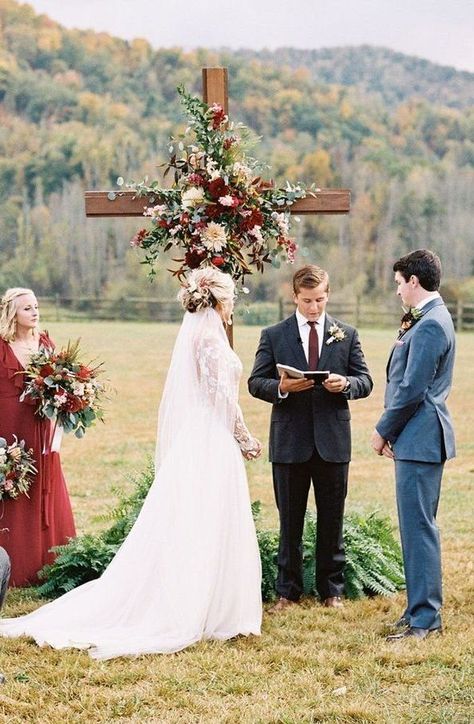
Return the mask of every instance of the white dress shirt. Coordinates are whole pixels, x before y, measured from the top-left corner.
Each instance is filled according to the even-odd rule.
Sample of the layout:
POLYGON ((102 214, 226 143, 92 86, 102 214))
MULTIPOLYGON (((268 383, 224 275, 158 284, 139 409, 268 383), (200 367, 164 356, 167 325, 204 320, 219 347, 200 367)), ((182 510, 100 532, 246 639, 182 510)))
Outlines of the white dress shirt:
MULTIPOLYGON (((299 336, 300 336, 307 361, 309 361, 309 335, 311 327, 310 326, 307 319, 296 309, 296 317, 298 325, 299 336)), ((316 329, 318 337, 318 359, 321 355, 324 335, 325 313, 324 311, 316 322, 316 329)))
MULTIPOLYGON (((307 319, 296 308, 296 317, 298 326, 298 330, 306 360, 309 361, 309 335, 311 327, 310 326, 307 319)), ((324 334, 325 314, 324 311, 316 322, 316 329, 318 336, 318 359, 321 355, 324 334)), ((285 399, 289 393, 282 393, 279 386, 278 391, 278 397, 281 399, 285 399)))
POLYGON ((440 297, 441 296, 439 292, 435 291, 430 293, 430 295, 416 305, 416 308, 420 310, 429 302, 436 298, 440 297))

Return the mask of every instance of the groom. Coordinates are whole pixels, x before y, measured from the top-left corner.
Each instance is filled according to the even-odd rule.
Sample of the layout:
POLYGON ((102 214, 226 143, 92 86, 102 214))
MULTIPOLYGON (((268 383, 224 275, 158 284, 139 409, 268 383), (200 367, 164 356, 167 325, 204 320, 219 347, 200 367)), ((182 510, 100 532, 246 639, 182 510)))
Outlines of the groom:
POLYGON ((294 301, 297 309, 289 318, 263 331, 248 385, 251 395, 273 404, 270 434, 270 460, 272 464, 274 489, 280 520, 277 590, 280 598, 273 610, 279 611, 297 602, 303 591, 301 542, 309 488, 313 482, 317 510, 316 587, 323 605, 340 609, 344 585, 343 571, 345 562, 342 525, 351 447, 349 400, 368 396, 372 388, 372 382, 355 329, 329 316, 326 311, 329 294, 329 278, 327 272, 315 265, 308 265, 296 272, 293 278, 294 301), (308 379, 291 379, 283 372, 280 378, 276 366, 278 362, 304 370, 327 370, 331 373, 321 386, 308 379))
POLYGON ((452 380, 455 350, 455 337, 452 319, 439 293, 441 266, 438 256, 427 249, 420 249, 403 256, 393 266, 398 295, 409 310, 402 319, 402 326, 388 361, 384 411, 372 436, 372 448, 379 454, 395 460, 397 504, 406 580, 407 606, 402 616, 393 626, 399 631, 388 637, 391 642, 407 638, 425 639, 430 633, 441 631, 440 609, 442 602, 440 544, 436 518, 444 462, 455 455, 454 433, 446 403, 452 380))

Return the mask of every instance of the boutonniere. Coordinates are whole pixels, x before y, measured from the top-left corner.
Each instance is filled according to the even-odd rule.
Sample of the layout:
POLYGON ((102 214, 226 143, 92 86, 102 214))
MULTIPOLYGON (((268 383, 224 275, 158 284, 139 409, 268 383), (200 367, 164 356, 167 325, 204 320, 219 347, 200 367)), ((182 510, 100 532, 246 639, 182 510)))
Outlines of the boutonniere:
POLYGON ((328 345, 334 342, 340 342, 344 340, 346 336, 345 332, 336 324, 334 324, 329 327, 328 331, 330 335, 325 344, 328 345))
POLYGON ((423 311, 415 307, 408 308, 408 309, 404 307, 404 314, 401 319, 401 323, 398 332, 399 337, 406 333, 423 315, 423 311))

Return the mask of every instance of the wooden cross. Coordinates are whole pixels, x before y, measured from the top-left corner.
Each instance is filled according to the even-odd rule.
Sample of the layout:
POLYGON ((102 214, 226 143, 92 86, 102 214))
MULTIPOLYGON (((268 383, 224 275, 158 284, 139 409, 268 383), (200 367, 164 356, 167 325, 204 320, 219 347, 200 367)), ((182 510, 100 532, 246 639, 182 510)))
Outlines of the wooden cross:
MULTIPOLYGON (((143 216, 144 209, 157 203, 159 197, 152 194, 148 197, 136 197, 135 191, 85 191, 85 208, 87 217, 128 217, 143 216)), ((350 189, 322 189, 314 196, 309 195, 305 198, 296 200, 290 208, 291 214, 345 214, 350 212, 350 189)), ((203 86, 203 99, 209 105, 216 103, 222 106, 226 114, 228 114, 228 75, 227 68, 203 68, 202 72, 203 86)))

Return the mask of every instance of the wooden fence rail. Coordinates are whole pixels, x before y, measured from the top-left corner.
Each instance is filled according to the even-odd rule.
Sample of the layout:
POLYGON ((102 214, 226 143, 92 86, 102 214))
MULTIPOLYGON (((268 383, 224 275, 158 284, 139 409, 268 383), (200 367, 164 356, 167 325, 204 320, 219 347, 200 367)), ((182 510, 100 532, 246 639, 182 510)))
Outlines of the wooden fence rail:
MULTIPOLYGON (((115 299, 104 299, 92 297, 62 297, 58 295, 53 297, 39 297, 43 321, 88 320, 126 320, 172 322, 179 322, 182 316, 182 310, 175 299, 160 300, 155 298, 127 297, 115 299)), ((388 306, 384 309, 381 305, 368 304, 361 301, 345 302, 336 302, 331 300, 328 310, 332 315, 358 327, 397 327, 400 317, 400 309, 395 306, 388 306)), ((238 305, 236 312, 236 321, 243 324, 267 326, 277 322, 290 314, 294 309, 294 305, 281 299, 276 302, 257 302, 247 305, 238 305)), ((474 304, 459 302, 448 305, 457 331, 474 330, 474 304)))

